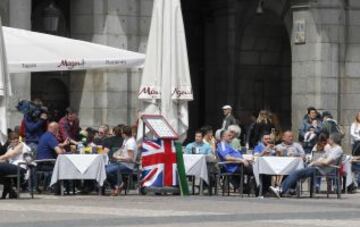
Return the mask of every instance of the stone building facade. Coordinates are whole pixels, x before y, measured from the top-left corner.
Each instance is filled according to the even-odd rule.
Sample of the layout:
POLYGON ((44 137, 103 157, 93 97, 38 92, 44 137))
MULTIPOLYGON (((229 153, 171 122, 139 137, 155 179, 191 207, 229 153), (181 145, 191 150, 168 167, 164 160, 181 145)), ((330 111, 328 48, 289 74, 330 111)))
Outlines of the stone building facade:
MULTIPOLYGON (((321 110, 329 110, 347 130, 360 108, 360 34, 360 1, 354 0, 182 0, 186 33, 188 43, 190 66, 195 100, 190 105, 190 117, 191 131, 204 124, 219 126, 221 118, 221 105, 228 104, 234 106, 235 112, 244 120, 250 113, 266 108, 277 114, 284 128, 292 128, 295 132, 308 106, 314 106, 321 110)), ((138 105, 137 92, 142 72, 134 70, 99 70, 83 72, 61 73, 44 73, 40 75, 12 75, 15 94, 10 105, 12 125, 16 125, 21 115, 15 114, 14 105, 19 98, 44 97, 59 107, 65 102, 78 110, 83 124, 96 126, 104 122, 114 125, 121 122, 130 123, 135 122, 138 105), (50 88, 44 85, 46 80, 52 80, 51 84, 63 84, 50 88)), ((152 11, 153 0, 54 0, 61 13, 62 24, 57 32, 62 35, 140 52, 145 52, 152 11)), ((43 10, 52 1, 44 0, 0 0, 0 11, 4 25, 41 31, 42 15, 43 10)))

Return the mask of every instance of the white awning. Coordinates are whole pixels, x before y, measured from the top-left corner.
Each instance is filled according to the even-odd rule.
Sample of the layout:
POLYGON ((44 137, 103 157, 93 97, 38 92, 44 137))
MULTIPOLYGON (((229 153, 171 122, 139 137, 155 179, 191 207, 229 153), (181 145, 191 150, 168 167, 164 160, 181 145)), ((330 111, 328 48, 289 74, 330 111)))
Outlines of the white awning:
POLYGON ((82 70, 98 68, 107 68, 111 67, 128 68, 139 68, 143 66, 145 59, 145 55, 138 53, 89 42, 82 41, 46 34, 20 29, 12 28, 3 26, 3 33, 9 73, 52 71, 82 70))

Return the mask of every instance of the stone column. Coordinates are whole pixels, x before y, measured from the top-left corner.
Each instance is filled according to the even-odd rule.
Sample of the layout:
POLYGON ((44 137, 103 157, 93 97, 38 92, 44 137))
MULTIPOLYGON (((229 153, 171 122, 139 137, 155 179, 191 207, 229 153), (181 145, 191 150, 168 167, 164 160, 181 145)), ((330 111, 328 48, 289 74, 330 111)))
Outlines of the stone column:
POLYGON ((297 130, 308 106, 313 106, 322 111, 326 110, 331 111, 335 119, 338 117, 340 102, 338 94, 340 93, 339 86, 341 54, 341 45, 343 42, 343 22, 344 18, 340 1, 293 1, 292 7, 293 11, 292 48, 292 121, 293 129, 297 130), (299 21, 305 21, 305 44, 295 43, 296 28, 293 25, 299 21))
MULTIPOLYGON (((14 127, 20 124, 23 115, 17 111, 15 107, 20 99, 25 99, 30 100, 31 90, 31 73, 24 73, 20 74, 10 74, 11 79, 13 94, 9 101, 8 106, 9 127, 13 128, 14 127)), ((2 1, 3 10, 7 13, 3 19, 3 24, 12 27, 20 28, 24 29, 31 30, 31 0, 10 0, 8 1, 2 1)))
MULTIPOLYGON (((346 28, 344 38, 346 43, 344 47, 344 73, 342 76, 341 90, 342 110, 342 123, 344 124, 346 131, 346 138, 345 143, 350 145, 349 140, 349 134, 351 125, 354 120, 355 116, 360 110, 360 103, 359 99, 360 95, 360 1, 351 0, 348 5, 344 5, 345 21, 346 28)), ((348 150, 350 152, 350 146, 348 150)))

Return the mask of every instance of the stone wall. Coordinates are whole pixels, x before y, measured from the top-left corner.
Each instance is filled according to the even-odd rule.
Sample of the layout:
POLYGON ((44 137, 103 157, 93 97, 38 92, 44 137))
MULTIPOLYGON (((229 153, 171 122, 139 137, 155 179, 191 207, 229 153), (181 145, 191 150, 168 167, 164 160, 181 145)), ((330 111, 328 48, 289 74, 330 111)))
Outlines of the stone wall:
MULTIPOLYGON (((141 52, 145 52, 147 38, 150 24, 150 20, 152 9, 152 0, 125 0, 119 1, 109 0, 99 1, 95 0, 89 1, 79 0, 71 1, 71 37, 77 38, 120 48, 141 52)), ((138 70, 115 69, 111 70, 97 70, 72 73, 71 80, 71 105, 75 108, 79 110, 82 125, 93 126, 97 126, 103 123, 107 123, 113 126, 120 123, 131 123, 135 122, 138 105, 137 96, 138 88, 140 84, 141 72, 138 70)))
POLYGON ((360 82, 358 72, 360 72, 359 57, 359 44, 360 40, 358 35, 360 14, 360 3, 357 1, 324 0, 320 1, 293 1, 293 11, 294 21, 301 19, 306 21, 306 44, 300 45, 292 44, 293 65, 293 85, 300 89, 293 91, 292 97, 293 115, 292 113, 293 124, 299 122, 299 120, 305 113, 303 110, 311 103, 322 111, 327 110, 332 112, 335 118, 341 124, 345 126, 346 137, 343 143, 346 152, 350 152, 349 139, 349 127, 355 115, 360 110, 360 104, 357 100, 360 94, 359 89, 360 82))

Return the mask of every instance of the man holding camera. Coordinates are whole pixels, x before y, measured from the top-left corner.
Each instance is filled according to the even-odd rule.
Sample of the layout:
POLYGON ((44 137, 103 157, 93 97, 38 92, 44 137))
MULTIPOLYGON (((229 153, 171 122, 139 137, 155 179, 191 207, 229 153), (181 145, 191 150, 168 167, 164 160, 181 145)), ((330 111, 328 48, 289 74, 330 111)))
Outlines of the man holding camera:
POLYGON ((24 123, 25 133, 25 143, 34 151, 36 151, 40 138, 46 131, 47 129, 47 121, 48 117, 44 107, 42 107, 42 102, 39 100, 35 100, 33 103, 34 107, 32 108, 35 109, 24 114, 23 125, 24 123))

